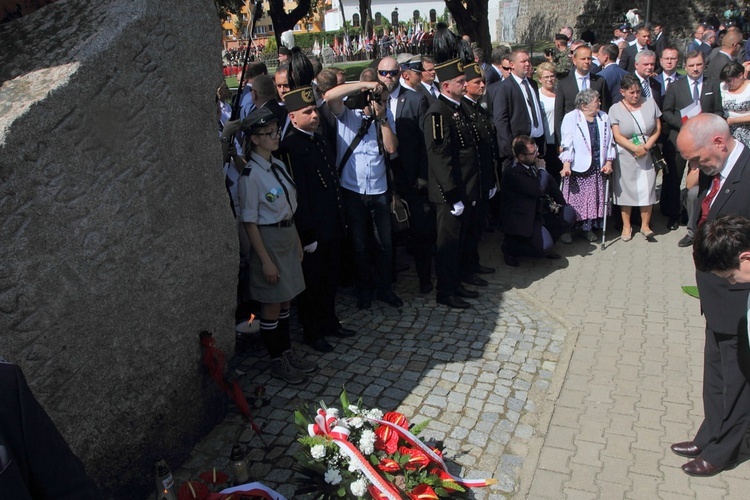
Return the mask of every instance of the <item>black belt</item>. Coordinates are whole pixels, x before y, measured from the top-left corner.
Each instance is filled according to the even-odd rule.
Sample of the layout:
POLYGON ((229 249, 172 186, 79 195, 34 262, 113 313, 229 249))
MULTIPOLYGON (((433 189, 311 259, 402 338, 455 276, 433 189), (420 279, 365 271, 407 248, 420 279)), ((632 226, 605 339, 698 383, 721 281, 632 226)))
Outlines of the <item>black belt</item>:
POLYGON ((272 227, 285 228, 292 227, 294 224, 294 219, 290 219, 286 220, 283 220, 279 222, 275 223, 267 224, 258 224, 259 227, 272 227))

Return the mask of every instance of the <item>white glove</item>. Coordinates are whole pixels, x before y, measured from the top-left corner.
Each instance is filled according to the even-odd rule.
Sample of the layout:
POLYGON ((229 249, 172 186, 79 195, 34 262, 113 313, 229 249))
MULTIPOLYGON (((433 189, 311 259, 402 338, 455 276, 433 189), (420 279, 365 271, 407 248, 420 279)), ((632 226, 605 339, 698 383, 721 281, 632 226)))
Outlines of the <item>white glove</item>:
POLYGON ((312 243, 303 247, 303 249, 305 253, 314 253, 317 248, 318 243, 316 241, 312 243))
POLYGON ((489 194, 489 199, 491 199, 494 197, 497 192, 497 187, 494 187, 490 189, 489 194))
POLYGON ((453 205, 453 209, 450 213, 455 216, 459 216, 463 213, 464 209, 464 204, 460 201, 454 204, 453 205))

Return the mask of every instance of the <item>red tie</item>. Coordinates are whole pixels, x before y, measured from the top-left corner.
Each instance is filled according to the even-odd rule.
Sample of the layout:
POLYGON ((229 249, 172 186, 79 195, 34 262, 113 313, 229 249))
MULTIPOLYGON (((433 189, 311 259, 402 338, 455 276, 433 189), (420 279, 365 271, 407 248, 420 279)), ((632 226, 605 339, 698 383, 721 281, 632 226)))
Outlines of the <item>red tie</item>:
POLYGON ((717 195, 720 188, 721 180, 721 175, 717 175, 713 177, 711 187, 705 198, 703 200, 701 204, 701 216, 699 220, 698 225, 699 226, 706 220, 710 209, 711 204, 713 200, 717 195))

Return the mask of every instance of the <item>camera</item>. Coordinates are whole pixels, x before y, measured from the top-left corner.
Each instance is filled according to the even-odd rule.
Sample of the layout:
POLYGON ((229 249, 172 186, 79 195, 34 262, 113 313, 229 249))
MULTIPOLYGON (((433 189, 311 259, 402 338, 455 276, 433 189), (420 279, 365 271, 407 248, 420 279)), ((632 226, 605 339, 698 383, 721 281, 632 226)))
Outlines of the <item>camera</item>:
POLYGON ((555 49, 553 48, 546 48, 544 52, 545 56, 554 56, 555 52, 555 49))
POLYGON ((348 96, 344 102, 345 106, 350 109, 363 109, 372 102, 375 102, 381 105, 380 98, 380 93, 375 93, 369 90, 365 91, 360 91, 348 96))

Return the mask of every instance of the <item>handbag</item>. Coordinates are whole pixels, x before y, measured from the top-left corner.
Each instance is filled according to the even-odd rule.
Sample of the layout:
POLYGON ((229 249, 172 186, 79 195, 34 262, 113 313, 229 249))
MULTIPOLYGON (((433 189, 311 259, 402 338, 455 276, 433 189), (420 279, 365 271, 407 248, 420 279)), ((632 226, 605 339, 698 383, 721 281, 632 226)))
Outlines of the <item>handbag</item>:
POLYGON ((402 232, 408 230, 410 226, 409 222, 410 214, 408 203, 396 194, 393 194, 391 204, 391 209, 392 231, 395 233, 402 232))
MULTIPOLYGON (((656 173, 664 170, 664 174, 668 174, 669 170, 666 163, 661 144, 655 143, 649 151, 651 161, 656 173)), ((646 137, 637 120, 631 111, 623 105, 623 106, 629 112, 640 132, 642 137, 646 137)))

